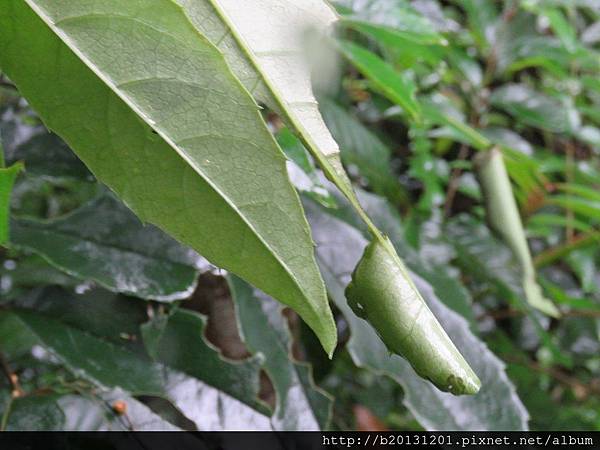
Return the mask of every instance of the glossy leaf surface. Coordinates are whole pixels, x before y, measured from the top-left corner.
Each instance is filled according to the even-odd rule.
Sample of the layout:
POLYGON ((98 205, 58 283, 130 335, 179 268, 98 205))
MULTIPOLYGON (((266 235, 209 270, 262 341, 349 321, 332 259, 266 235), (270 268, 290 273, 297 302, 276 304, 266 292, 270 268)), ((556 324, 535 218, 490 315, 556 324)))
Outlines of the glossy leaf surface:
POLYGON ((22 219, 14 221, 11 239, 12 244, 38 253, 57 267, 84 281, 93 281, 112 291, 162 301, 171 301, 188 298, 196 285, 196 278, 202 266, 202 258, 152 226, 144 226, 131 211, 110 195, 105 195, 85 205, 70 215, 48 222, 22 219))

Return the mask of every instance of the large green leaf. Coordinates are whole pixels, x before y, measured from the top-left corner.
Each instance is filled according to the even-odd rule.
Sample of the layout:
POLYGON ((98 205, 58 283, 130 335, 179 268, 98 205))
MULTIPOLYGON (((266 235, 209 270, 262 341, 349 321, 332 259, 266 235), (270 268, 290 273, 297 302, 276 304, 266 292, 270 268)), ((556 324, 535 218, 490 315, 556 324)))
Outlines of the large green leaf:
POLYGON ((302 4, 289 0, 248 0, 241 3, 235 0, 205 0, 201 1, 177 0, 187 13, 194 25, 217 47, 221 50, 233 71, 257 100, 265 103, 279 113, 301 139, 327 176, 347 198, 378 239, 380 234, 367 215, 363 211, 341 162, 339 146, 327 128, 318 110, 318 104, 312 91, 311 72, 313 66, 318 66, 320 79, 328 78, 328 72, 333 72, 330 61, 335 59, 320 41, 330 25, 338 19, 335 13, 323 0, 307 0, 302 4))
POLYGON ((276 406, 272 421, 274 429, 285 431, 305 431, 326 429, 330 419, 332 399, 315 385, 310 365, 293 360, 291 353, 292 340, 287 321, 283 315, 281 305, 236 277, 229 276, 228 281, 234 302, 241 335, 249 350, 255 353, 260 352, 264 357, 263 365, 273 384, 276 392, 276 406))
POLYGON ((45 222, 22 219, 12 222, 11 244, 39 253, 52 264, 72 275, 86 281, 94 281, 110 290, 149 299, 172 301, 189 297, 193 291, 202 262, 202 258, 152 226, 144 226, 129 209, 108 194, 85 205, 71 214, 56 220, 45 222))
MULTIPOLYGON (((184 9, 197 29, 222 51, 232 70, 259 102, 266 104, 281 114, 286 121, 299 136, 328 176, 348 198, 355 200, 352 188, 340 160, 338 145, 332 137, 321 117, 311 84, 311 66, 318 62, 310 61, 307 36, 327 33, 327 27, 337 20, 337 15, 323 0, 307 0, 301 4, 291 0, 247 0, 241 3, 235 0, 176 0, 184 9)), ((319 79, 327 78, 325 65, 321 63, 319 79)), ((331 58, 321 56, 320 62, 331 58)))
POLYGON ((494 356, 482 342, 469 331, 468 322, 444 306, 427 283, 413 275, 414 279, 432 311, 439 319, 450 336, 472 365, 482 381, 482 387, 478 394, 471 396, 455 396, 440 391, 417 375, 406 360, 390 354, 371 327, 353 313, 344 296, 344 289, 349 280, 351 273, 367 242, 355 228, 333 217, 307 205, 307 211, 318 246, 317 255, 330 295, 349 322, 351 337, 347 347, 355 363, 374 372, 388 376, 402 385, 405 391, 405 404, 425 428, 431 430, 515 430, 527 428, 528 415, 516 394, 514 387, 505 374, 503 363, 494 356))
MULTIPOLYGON (((248 79, 248 68, 252 69, 250 83, 245 85, 252 91, 256 88, 256 97, 275 108, 299 135, 320 165, 326 175, 344 194, 368 226, 375 240, 384 246, 392 261, 400 263, 393 247, 386 245, 383 237, 361 207, 340 161, 338 146, 327 129, 318 111, 310 84, 310 66, 307 62, 305 44, 307 32, 315 28, 320 32, 336 19, 335 13, 321 0, 308 0, 300 5, 290 0, 279 1, 249 0, 242 3, 234 0, 209 0, 202 2, 179 1, 200 31, 222 49, 231 66, 240 79, 248 79), (261 95, 266 87, 269 96, 261 95)), ((414 117, 417 113, 414 93, 408 86, 401 86, 398 95, 405 101, 403 105, 414 117)), ((320 77, 325 76, 321 67, 320 77)))
POLYGON ((314 328, 328 354, 334 349, 336 334, 320 275, 315 264, 309 229, 285 169, 285 158, 265 126, 256 103, 230 71, 220 52, 193 27, 180 7, 168 0, 107 1, 100 4, 87 1, 9 0, 0 11, 0 64, 43 118, 48 127, 61 135, 99 179, 117 192, 142 220, 154 223, 204 255, 208 260, 237 274, 294 309, 314 328))

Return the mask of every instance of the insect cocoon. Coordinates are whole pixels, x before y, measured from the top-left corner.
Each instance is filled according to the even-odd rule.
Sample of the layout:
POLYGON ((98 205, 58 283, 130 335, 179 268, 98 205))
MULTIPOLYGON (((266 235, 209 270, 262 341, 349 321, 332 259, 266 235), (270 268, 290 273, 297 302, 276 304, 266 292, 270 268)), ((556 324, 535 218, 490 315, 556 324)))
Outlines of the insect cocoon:
POLYGON ((420 376, 429 380, 440 389, 456 395, 477 393, 480 387, 480 381, 450 339, 424 301, 411 280, 407 270, 396 254, 390 242, 382 242, 375 238, 367 247, 361 260, 355 270, 351 282, 345 291, 349 305, 358 316, 368 321, 375 329, 389 350, 405 358, 420 376))

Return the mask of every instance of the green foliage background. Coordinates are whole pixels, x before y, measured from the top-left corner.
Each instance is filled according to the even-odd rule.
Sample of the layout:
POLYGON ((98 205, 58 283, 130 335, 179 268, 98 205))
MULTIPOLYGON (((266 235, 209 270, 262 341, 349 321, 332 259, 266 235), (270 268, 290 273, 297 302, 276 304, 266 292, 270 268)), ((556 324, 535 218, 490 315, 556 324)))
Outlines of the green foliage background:
POLYGON ((406 360, 390 355, 371 327, 349 309, 343 291, 367 241, 368 232, 341 195, 325 178, 298 139, 269 111, 264 112, 290 162, 288 166, 311 226, 318 260, 334 310, 339 344, 332 360, 326 357, 313 333, 296 315, 240 279, 211 266, 202 257, 151 226, 145 226, 89 172, 59 137, 48 132, 7 77, 0 83, 0 129, 6 165, 25 163, 12 192, 10 241, 0 252, 0 355, 4 376, 0 378, 1 428, 10 430, 171 429, 430 429, 434 430, 531 429, 600 430, 600 246, 600 8, 594 0, 413 0, 341 0, 335 4, 342 18, 332 44, 343 70, 319 92, 321 110, 342 151, 342 158, 365 210, 405 260, 429 306, 482 381, 482 391, 471 398, 446 395, 416 375, 406 360), (491 224, 502 219, 502 211, 487 216, 476 161, 492 145, 502 150, 544 296, 560 309, 560 317, 551 317, 529 307, 524 293, 522 261, 491 224))

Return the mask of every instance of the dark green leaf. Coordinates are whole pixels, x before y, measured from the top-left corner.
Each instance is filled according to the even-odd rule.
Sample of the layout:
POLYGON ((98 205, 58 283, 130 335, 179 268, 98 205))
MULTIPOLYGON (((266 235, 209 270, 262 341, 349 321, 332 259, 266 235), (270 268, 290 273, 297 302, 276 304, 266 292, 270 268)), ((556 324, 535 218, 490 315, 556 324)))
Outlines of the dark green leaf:
MULTIPOLYGON (((173 315, 156 348, 160 362, 152 361, 139 352, 139 347, 127 344, 130 339, 140 339, 136 332, 144 319, 144 305, 127 305, 137 300, 113 297, 114 301, 125 302, 125 310, 121 310, 121 325, 114 323, 115 305, 104 301, 100 292, 96 292, 95 299, 90 298, 78 309, 69 308, 69 301, 72 306, 88 296, 69 297, 63 293, 64 304, 54 304, 46 294, 26 301, 21 306, 44 310, 43 315, 24 309, 15 314, 5 313, 0 316, 0 335, 15 335, 15 331, 24 334, 20 348, 34 340, 47 349, 75 374, 104 388, 122 388, 130 395, 151 395, 167 399, 201 430, 236 429, 270 429, 269 419, 262 414, 267 410, 257 401, 259 362, 255 359, 235 363, 226 361, 203 339, 204 318, 191 312, 178 312, 173 315), (64 324, 55 319, 63 319, 64 311, 68 312, 64 324)), ((55 302, 62 299, 54 293, 55 302)))
POLYGON ((252 353, 260 352, 264 357, 263 365, 273 384, 276 392, 276 406, 272 422, 275 430, 304 431, 326 429, 330 418, 332 403, 331 397, 315 385, 310 364, 294 361, 291 351, 292 340, 286 319, 282 314, 282 307, 272 299, 257 291, 237 277, 229 276, 228 281, 236 308, 237 317, 242 338, 252 353))
POLYGON ((85 205, 73 213, 56 220, 45 222, 22 219, 12 222, 11 244, 36 252, 60 269, 84 281, 93 281, 110 290, 144 298, 168 302, 189 297, 193 291, 203 260, 193 251, 184 247, 153 226, 144 226, 130 210, 111 196, 105 195, 85 205))
MULTIPOLYGON (((0 162, 0 246, 4 246, 9 236, 9 228, 10 197, 14 183, 18 174, 23 168, 22 164, 18 163, 8 168, 4 168, 1 159, 0 162)), ((2 149, 0 145, 0 153, 1 155, 2 149)))

